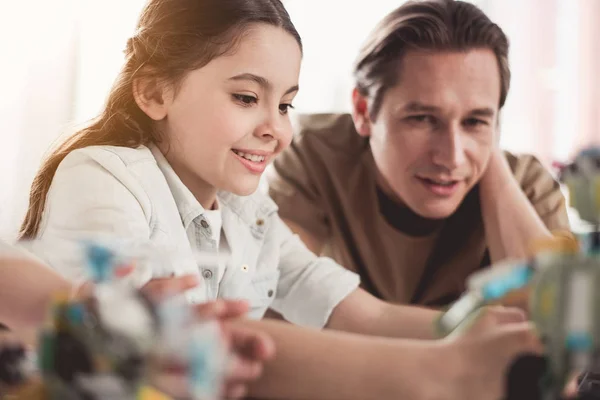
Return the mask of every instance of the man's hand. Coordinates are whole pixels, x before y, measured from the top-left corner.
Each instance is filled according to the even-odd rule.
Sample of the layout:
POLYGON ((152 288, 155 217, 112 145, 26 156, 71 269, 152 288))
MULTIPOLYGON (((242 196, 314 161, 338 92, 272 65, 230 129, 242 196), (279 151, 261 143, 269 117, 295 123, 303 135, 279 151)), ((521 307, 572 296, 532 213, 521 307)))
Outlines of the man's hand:
MULTIPOLYGON (((175 295, 183 294, 186 291, 197 287, 200 283, 199 277, 190 274, 176 277, 162 278, 156 278, 151 280, 140 289, 151 301, 158 302, 175 295)), ((74 290, 74 298, 84 298, 92 295, 94 288, 94 283, 88 281, 74 290)), ((133 272, 133 269, 122 270, 122 272, 118 275, 121 277, 125 276, 129 273, 133 272)))
POLYGON ((481 310, 480 314, 471 323, 460 335, 454 335, 444 341, 443 348, 440 352, 440 360, 448 360, 448 362, 440 362, 442 370, 440 377, 440 391, 446 390, 453 395, 446 398, 453 398, 465 400, 496 400, 504 397, 506 386, 506 377, 513 362, 520 356, 526 354, 542 354, 543 348, 531 324, 525 321, 524 313, 519 310, 501 307, 489 307, 481 310))
POLYGON ((153 301, 158 302, 162 301, 170 297, 179 295, 200 285, 200 278, 196 275, 191 274, 182 276, 163 278, 156 278, 151 280, 142 287, 141 291, 153 301))
POLYGON ((489 160, 486 169, 481 178, 480 184, 486 187, 490 185, 498 186, 507 184, 507 181, 511 181, 515 179, 513 175, 512 171, 504 154, 500 148, 494 147, 491 152, 489 160))
MULTIPOLYGON (((243 317, 248 311, 248 304, 244 301, 217 299, 217 300, 193 306, 196 316, 201 319, 216 319, 220 321, 225 342, 232 354, 232 358, 228 370, 223 394, 226 399, 234 399, 243 398, 246 394, 248 384, 258 378, 262 372, 262 363, 274 357, 275 347, 273 340, 268 336, 260 331, 239 326, 233 323, 234 320, 243 317)), ((159 301, 170 296, 181 294, 199 285, 199 279, 194 275, 155 279, 147 283, 142 290, 154 301, 159 301)))
POLYGON ((530 255, 531 245, 537 241, 553 237, 552 236, 529 199, 525 194, 515 178, 506 158, 500 149, 492 149, 492 151, 488 165, 479 183, 479 191, 481 210, 485 231, 486 240, 488 247, 492 264, 508 259, 521 259, 530 255))
POLYGON ((226 343, 233 355, 229 368, 228 374, 223 391, 226 399, 234 399, 243 398, 247 392, 247 385, 258 378, 262 372, 262 363, 272 358, 275 353, 275 345, 272 339, 266 334, 255 329, 248 328, 235 324, 234 320, 243 317, 248 311, 248 303, 244 301, 235 301, 219 299, 215 301, 195 306, 195 311, 199 318, 220 319, 226 343))
POLYGON ((225 399, 235 399, 244 398, 247 393, 249 383, 256 380, 262 375, 263 367, 263 363, 273 358, 275 353, 275 344, 271 337, 264 333, 258 330, 237 325, 232 322, 223 322, 223 329, 229 346, 233 354, 233 356, 228 376, 225 383, 224 393, 225 399))

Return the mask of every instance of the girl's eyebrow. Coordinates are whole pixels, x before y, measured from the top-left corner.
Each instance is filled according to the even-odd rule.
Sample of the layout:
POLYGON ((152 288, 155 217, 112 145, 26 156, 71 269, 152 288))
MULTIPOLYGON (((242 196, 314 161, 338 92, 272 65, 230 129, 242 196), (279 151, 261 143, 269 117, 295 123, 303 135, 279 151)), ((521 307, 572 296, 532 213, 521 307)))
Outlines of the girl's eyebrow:
MULTIPOLYGON (((234 81, 241 81, 245 80, 254 82, 260 85, 263 89, 267 90, 272 89, 272 85, 270 81, 263 77, 254 74, 248 73, 244 73, 232 77, 227 80, 234 81)), ((295 92, 299 90, 299 85, 294 85, 288 89, 285 93, 286 95, 295 92)))

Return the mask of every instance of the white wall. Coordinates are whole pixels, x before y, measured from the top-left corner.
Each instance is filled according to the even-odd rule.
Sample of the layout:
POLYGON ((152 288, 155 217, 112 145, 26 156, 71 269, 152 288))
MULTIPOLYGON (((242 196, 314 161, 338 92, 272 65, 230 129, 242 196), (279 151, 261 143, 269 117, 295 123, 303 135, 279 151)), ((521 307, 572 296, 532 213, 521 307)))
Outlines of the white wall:
POLYGON ((49 145, 72 117, 74 64, 76 43, 74 37, 78 0, 30 0, 26 2, 14 1, 0 3, 0 47, 3 57, 0 67, 0 171, 0 237, 12 234, 17 230, 27 203, 30 183, 38 167, 39 162, 49 145))
MULTIPOLYGON (((0 0, 0 49, 9 57, 0 64, 0 122, 0 237, 15 234, 27 204, 29 186, 42 156, 61 133, 95 116, 102 106, 108 91, 122 63, 126 40, 133 32, 139 10, 145 3, 141 0, 34 0, 22 1, 0 0)), ((534 152, 546 161, 568 158, 577 147, 596 137, 600 144, 600 88, 599 73, 600 57, 589 57, 600 46, 591 32, 600 25, 599 0, 482 0, 477 1, 507 33, 512 43, 511 62, 513 74, 512 88, 503 116, 503 146, 513 150, 534 152)), ((370 30, 387 13, 401 4, 403 0, 377 0, 356 2, 345 0, 283 0, 304 40, 305 52, 300 82, 301 90, 295 103, 298 112, 325 112, 348 111, 351 87, 351 68, 357 51, 370 30)))

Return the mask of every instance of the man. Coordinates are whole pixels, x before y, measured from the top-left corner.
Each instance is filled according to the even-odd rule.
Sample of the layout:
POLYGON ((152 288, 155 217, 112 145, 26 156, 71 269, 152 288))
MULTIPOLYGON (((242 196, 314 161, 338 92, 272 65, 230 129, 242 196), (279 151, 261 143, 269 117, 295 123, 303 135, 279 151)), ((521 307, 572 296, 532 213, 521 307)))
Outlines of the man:
POLYGON ((530 155, 516 156, 499 149, 499 115, 509 90, 508 41, 502 30, 474 5, 459 1, 430 1, 406 3, 388 15, 373 31, 360 52, 354 71, 356 85, 352 95, 352 115, 317 115, 300 117, 300 129, 291 146, 275 162, 269 177, 270 194, 278 204, 280 215, 314 252, 331 256, 341 264, 360 274, 363 287, 378 297, 392 302, 442 306, 456 299, 463 290, 466 277, 481 267, 506 259, 525 257, 532 242, 550 237, 553 230, 569 230, 565 203, 558 184, 537 160, 530 155))

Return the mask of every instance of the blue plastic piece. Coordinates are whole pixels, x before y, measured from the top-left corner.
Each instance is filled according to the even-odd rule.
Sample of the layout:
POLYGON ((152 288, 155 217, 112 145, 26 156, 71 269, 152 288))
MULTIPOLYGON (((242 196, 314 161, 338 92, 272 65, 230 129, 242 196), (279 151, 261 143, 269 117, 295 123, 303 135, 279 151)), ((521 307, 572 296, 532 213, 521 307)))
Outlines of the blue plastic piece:
POLYGON ((487 301, 498 299, 504 296, 510 292, 521 288, 527 285, 533 277, 534 272, 532 268, 528 266, 523 266, 517 268, 509 273, 508 275, 503 276, 497 280, 490 282, 483 286, 482 293, 484 300, 487 301))
POLYGON ((82 325, 83 324, 83 320, 84 310, 83 304, 76 303, 70 305, 67 310, 66 313, 71 323, 76 326, 78 325, 82 325))
POLYGON ((580 151, 579 156, 580 157, 593 157, 600 156, 600 147, 589 147, 591 148, 587 148, 580 151))
POLYGON ((202 341, 194 338, 190 344, 190 381, 194 395, 203 398, 213 398, 218 391, 217 387, 218 375, 214 365, 215 349, 210 347, 210 343, 205 342, 206 338, 202 341))
POLYGON ((92 276, 92 280, 97 283, 106 282, 110 281, 113 275, 115 254, 109 249, 103 246, 97 245, 89 242, 86 246, 86 251, 87 261, 90 268, 90 272, 92 276))
POLYGON ((567 349, 574 351, 588 351, 592 349, 593 345, 593 341, 590 334, 585 332, 573 332, 569 333, 566 339, 566 345, 567 349))

